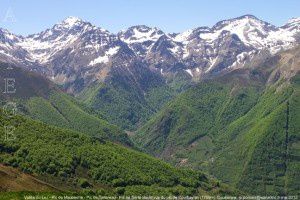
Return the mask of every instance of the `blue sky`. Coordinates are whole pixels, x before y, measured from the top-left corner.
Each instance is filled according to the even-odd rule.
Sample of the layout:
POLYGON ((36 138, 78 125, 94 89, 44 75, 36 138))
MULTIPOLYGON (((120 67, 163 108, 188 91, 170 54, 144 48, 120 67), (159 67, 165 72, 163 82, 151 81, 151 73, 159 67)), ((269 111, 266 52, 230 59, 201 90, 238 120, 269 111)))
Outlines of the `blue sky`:
POLYGON ((278 26, 283 25, 289 19, 293 17, 300 17, 300 0, 203 0, 25 0, 0 0, 0 27, 5 28, 15 33, 25 35, 39 32, 47 28, 69 16, 75 16, 91 22, 95 25, 106 29, 115 33, 122 29, 128 28, 129 26, 141 24, 158 27, 167 32, 181 32, 188 29, 203 26, 211 26, 221 20, 240 16, 246 14, 252 14, 263 20, 278 26), (15 16, 13 20, 6 16, 15 16))

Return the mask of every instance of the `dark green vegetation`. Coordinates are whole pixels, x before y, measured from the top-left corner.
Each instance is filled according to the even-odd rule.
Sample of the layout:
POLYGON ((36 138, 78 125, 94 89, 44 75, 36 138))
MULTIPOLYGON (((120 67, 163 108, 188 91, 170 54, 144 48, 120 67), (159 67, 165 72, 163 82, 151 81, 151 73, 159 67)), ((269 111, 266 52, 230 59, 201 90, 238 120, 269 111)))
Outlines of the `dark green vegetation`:
MULTIPOLYGON (((0 84, 4 77, 16 77, 17 94, 11 95, 0 94, 2 104, 10 100, 17 102, 20 114, 10 119, 0 110, 0 163, 11 166, 25 173, 33 174, 41 181, 61 190, 82 193, 89 192, 102 195, 179 195, 228 194, 235 195, 236 191, 200 172, 202 170, 248 194, 267 195, 294 195, 299 193, 300 167, 300 101, 300 48, 285 52, 249 67, 203 80, 200 84, 187 88, 190 84, 182 77, 168 77, 166 82, 152 73, 148 78, 146 71, 140 72, 138 66, 133 70, 141 76, 136 79, 122 71, 115 70, 107 81, 100 84, 96 83, 82 92, 79 97, 85 104, 79 103, 72 97, 63 93, 59 88, 39 76, 16 68, 11 71, 3 70, 4 64, 1 69, 0 84), (160 111, 133 135, 134 143, 140 148, 173 164, 185 168, 177 168, 143 153, 125 147, 120 144, 132 146, 130 139, 122 130, 110 123, 119 125, 128 130, 134 130, 162 107, 160 111), (16 141, 4 141, 4 126, 15 126, 16 141), (167 104, 166 102, 183 90, 187 90, 167 104), (184 167, 192 168, 200 171, 191 170, 184 167)), ((4 199, 21 195, 17 193, 6 193, 4 199)))
POLYGON ((77 96, 82 102, 91 107, 98 112, 98 115, 103 117, 112 124, 115 124, 126 130, 135 130, 145 122, 171 99, 189 85, 187 78, 182 75, 168 78, 168 82, 160 76, 160 75, 149 70, 147 66, 132 64, 131 68, 126 70, 116 67, 111 69, 110 75, 105 82, 97 82, 88 87, 77 96))
POLYGON ((134 88, 130 88, 126 89, 111 86, 104 83, 100 83, 92 87, 82 93, 80 98, 85 98, 83 102, 99 112, 99 116, 103 116, 110 122, 116 124, 125 129, 130 130, 134 129, 135 126, 140 123, 145 122, 145 119, 149 118, 155 111, 149 107, 143 97, 143 95, 137 94, 134 88))
POLYGON ((85 106, 80 104, 73 98, 64 93, 53 84, 36 74, 24 71, 18 68, 13 68, 13 70, 6 70, 6 65, 1 63, 0 74, 0 84, 4 86, 4 78, 9 77, 14 77, 16 81, 15 85, 16 89, 16 93, 6 95, 1 93, 2 96, 0 98, 3 104, 10 100, 16 102, 17 102, 19 111, 24 114, 48 124, 71 129, 104 139, 109 139, 113 141, 120 142, 127 145, 132 145, 126 134, 122 130, 102 119, 85 106))
POLYGON ((300 148, 300 120, 299 111, 300 107, 299 96, 300 92, 299 75, 294 76, 300 66, 300 48, 283 53, 248 69, 237 70, 225 75, 203 82, 180 95, 163 109, 144 126, 140 129, 134 137, 135 143, 152 154, 179 166, 189 166, 195 169, 204 169, 221 180, 251 194, 276 194, 281 195, 298 194, 300 190, 300 148))
POLYGON ((216 181, 209 178, 202 173, 184 169, 177 169, 168 164, 144 154, 110 142, 65 129, 55 127, 20 116, 16 116, 12 118, 7 118, 4 113, 0 110, 0 162, 18 168, 27 173, 37 174, 41 179, 54 185, 63 190, 73 190, 86 188, 102 194, 150 195, 148 194, 168 195, 225 194, 235 194, 232 190, 216 181), (4 134, 4 126, 14 126, 16 139, 11 141, 3 140, 4 134))

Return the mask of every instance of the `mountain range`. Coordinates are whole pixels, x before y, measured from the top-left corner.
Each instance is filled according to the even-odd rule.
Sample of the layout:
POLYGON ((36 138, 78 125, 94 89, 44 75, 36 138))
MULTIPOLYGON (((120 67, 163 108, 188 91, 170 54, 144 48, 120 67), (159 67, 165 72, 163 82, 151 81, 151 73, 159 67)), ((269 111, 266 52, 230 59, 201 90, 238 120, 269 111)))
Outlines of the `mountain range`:
MULTIPOLYGON (((11 119, 5 117, 0 109, 0 124, 18 124, 18 142, 0 142, 0 162, 12 166, 32 183, 32 178, 21 173, 29 173, 37 176, 41 188, 48 187, 44 182, 51 183, 51 188, 69 190, 91 189, 102 194, 124 195, 149 194, 169 195, 232 194, 279 195, 298 194, 300 190, 299 159, 299 123, 300 18, 293 18, 279 28, 252 15, 245 15, 240 17, 221 21, 210 27, 199 27, 179 33, 166 33, 158 28, 138 24, 115 34, 76 17, 70 17, 42 32, 26 36, 17 35, 0 28, 0 84, 7 76, 16 78, 16 94, 0 94, 1 107, 8 101, 16 102, 19 112, 17 116, 11 119), (38 141, 35 145, 29 146, 34 141, 38 141)), ((11 169, 0 165, 4 174, 12 173, 11 169)), ((5 132, 1 125, 0 132, 5 132)), ((2 190, 10 190, 3 186, 2 190)), ((9 176, 5 176, 10 183, 9 176)))
POLYGON ((148 27, 144 25, 134 26, 115 34, 95 26, 90 23, 75 17, 70 17, 42 32, 24 37, 15 35, 4 29, 0 29, 0 61, 12 63, 45 76, 53 82, 62 86, 67 92, 77 96, 81 96, 82 101, 88 102, 94 109, 98 109, 101 104, 102 111, 109 121, 129 130, 135 129, 140 124, 144 122, 166 102, 179 92, 185 89, 188 84, 196 82, 203 78, 245 67, 276 53, 293 47, 299 43, 300 18, 293 18, 281 27, 276 27, 251 15, 247 15, 236 18, 217 22, 213 27, 200 27, 176 34, 164 33, 161 29, 148 27), (160 92, 159 101, 152 101, 158 97, 152 96, 160 92), (112 105, 120 105, 117 109, 112 105), (115 113, 121 110, 120 114, 115 113))
MULTIPOLYGON (((212 27, 200 27, 176 34, 165 33, 161 30, 157 28, 151 28, 144 25, 134 26, 115 34, 75 17, 70 17, 48 29, 42 32, 25 37, 12 34, 6 30, 1 29, 1 55, 2 59, 8 59, 12 62, 20 62, 35 70, 33 66, 40 65, 40 72, 44 73, 57 83, 64 84, 74 81, 74 77, 69 74, 73 71, 80 73, 81 77, 86 79, 88 75, 92 73, 92 68, 96 68, 116 62, 121 65, 129 64, 133 60, 140 60, 146 62, 162 74, 184 70, 192 77, 220 71, 232 68, 240 68, 247 59, 251 59, 258 50, 266 50, 271 54, 293 47, 299 40, 299 32, 300 18, 294 18, 290 20, 284 25, 280 27, 276 27, 251 15, 246 15, 237 18, 221 21, 217 23, 212 27), (63 71, 57 67, 55 63, 58 59, 62 59, 65 65, 72 65, 68 70, 63 71), (229 61, 219 66, 224 57, 229 61), (80 71, 79 67, 84 68, 84 73, 80 71), (179 66, 174 68, 174 64, 179 66), (77 60, 80 56, 80 62, 77 60), (173 67, 169 66, 171 63, 173 67)), ((106 75, 97 75, 104 78, 106 75)))
POLYGON ((178 166, 182 166, 205 170, 221 180, 247 192, 254 194, 280 194, 297 193, 299 189, 299 146, 300 142, 299 131, 299 91, 300 51, 299 47, 278 54, 265 60, 264 62, 250 68, 239 69, 202 82, 190 88, 178 96, 164 107, 136 132, 133 138, 136 144, 151 154, 161 158, 178 166))
POLYGON ((135 129, 140 124, 144 122, 163 105, 165 101, 153 101, 155 93, 162 93, 160 99, 171 99, 174 95, 185 89, 187 84, 195 82, 205 77, 248 66, 276 53, 293 47, 299 43, 300 19, 294 18, 288 21, 284 26, 276 27, 251 15, 247 15, 236 18, 222 21, 211 27, 200 27, 176 34, 165 33, 161 30, 143 25, 131 27, 116 34, 95 26, 90 23, 75 17, 70 17, 42 32, 24 37, 13 34, 6 30, 0 29, 0 61, 12 63, 43 75, 55 83, 63 86, 66 91, 76 96, 81 96, 82 101, 88 102, 95 110, 102 106, 102 111, 109 121, 129 130, 135 129), (119 96, 117 101, 113 96, 119 96), (117 109, 113 105, 120 105, 117 109), (87 92, 94 95, 86 95, 87 92), (166 95, 161 91, 167 91, 166 95))

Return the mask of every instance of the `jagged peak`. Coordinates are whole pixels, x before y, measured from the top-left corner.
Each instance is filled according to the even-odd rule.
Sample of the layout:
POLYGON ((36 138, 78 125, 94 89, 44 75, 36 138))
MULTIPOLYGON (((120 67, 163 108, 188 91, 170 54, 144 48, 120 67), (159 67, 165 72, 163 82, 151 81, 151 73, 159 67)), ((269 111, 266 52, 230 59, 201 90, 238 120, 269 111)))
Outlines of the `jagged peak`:
POLYGON ((0 37, 1 39, 1 35, 7 39, 11 41, 15 41, 23 38, 22 36, 18 35, 16 35, 12 33, 8 30, 3 28, 0 28, 0 37))
POLYGON ((300 22, 300 17, 294 17, 290 19, 289 18, 288 23, 299 22, 300 22))
POLYGON ((212 29, 216 29, 227 25, 233 23, 239 23, 241 21, 245 21, 243 22, 247 21, 247 22, 249 21, 257 23, 266 25, 270 25, 270 24, 260 19, 253 15, 248 14, 246 15, 245 15, 238 17, 225 20, 223 20, 215 24, 212 29))
POLYGON ((295 17, 290 19, 289 19, 286 24, 285 24, 280 28, 291 30, 289 31, 294 30, 299 30, 300 28, 300 17, 295 17))
POLYGON ((67 30, 72 29, 77 27, 81 27, 87 25, 91 27, 96 27, 94 26, 89 22, 83 20, 77 17, 71 16, 64 19, 64 20, 58 23, 53 26, 53 30, 54 29, 62 30, 60 29, 67 30))
POLYGON ((135 25, 128 28, 129 29, 143 29, 148 30, 152 29, 152 28, 146 25, 135 25))
POLYGON ((235 18, 232 19, 246 19, 244 18, 249 19, 261 20, 255 16, 251 14, 246 14, 239 17, 235 18))
POLYGON ((162 31, 156 27, 151 27, 144 25, 135 25, 137 26, 132 26, 125 30, 123 30, 118 34, 121 38, 123 40, 130 43, 133 42, 143 42, 151 40, 157 40, 161 35, 165 35, 163 31, 162 31))
POLYGON ((81 19, 77 17, 71 16, 69 16, 60 23, 58 24, 66 25, 70 27, 74 26, 75 25, 79 25, 77 24, 82 23, 85 22, 81 19))
POLYGON ((300 17, 296 17, 289 19, 287 23, 288 24, 300 24, 300 17))
POLYGON ((124 30, 120 31, 120 33, 125 33, 125 32, 137 30, 138 32, 142 32, 143 33, 151 31, 155 32, 159 32, 163 33, 160 29, 156 27, 152 27, 145 25, 134 25, 136 26, 132 26, 124 30))
POLYGON ((53 28, 54 29, 59 29, 68 30, 76 28, 76 29, 78 28, 84 30, 90 30, 92 29, 97 30, 101 32, 105 32, 108 34, 110 34, 111 33, 107 30, 100 27, 98 27, 89 22, 77 17, 73 16, 69 16, 59 23, 54 25, 53 28))
POLYGON ((225 20, 219 21, 222 22, 226 22, 230 21, 229 22, 241 20, 245 20, 245 19, 249 20, 262 21, 262 20, 251 14, 246 14, 238 17, 232 18, 225 20))
POLYGON ((33 38, 46 39, 50 37, 50 38, 54 39, 57 37, 52 37, 53 33, 55 33, 54 35, 63 33, 64 34, 70 34, 69 30, 73 32, 71 34, 83 33, 88 31, 93 30, 103 33, 104 31, 106 34, 110 34, 110 32, 102 28, 98 27, 97 27, 89 22, 77 17, 71 16, 69 16, 62 21, 56 24, 55 24, 50 28, 46 29, 46 30, 39 33, 29 35, 25 38, 33 38))

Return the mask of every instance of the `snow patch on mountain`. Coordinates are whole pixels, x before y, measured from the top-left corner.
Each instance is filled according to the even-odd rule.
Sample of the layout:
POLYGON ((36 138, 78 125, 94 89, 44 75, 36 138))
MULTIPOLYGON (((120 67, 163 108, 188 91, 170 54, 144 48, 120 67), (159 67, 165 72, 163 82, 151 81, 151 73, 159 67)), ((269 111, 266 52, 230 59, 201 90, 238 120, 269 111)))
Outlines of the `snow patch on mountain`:
POLYGON ((156 28, 152 28, 145 26, 136 26, 129 28, 129 29, 127 33, 125 32, 121 33, 121 40, 129 44, 136 43, 142 43, 148 41, 155 41, 161 36, 164 34, 163 32, 156 28), (130 36, 126 36, 126 34, 128 35, 130 36))
POLYGON ((109 49, 105 52, 105 54, 103 55, 98 57, 90 62, 89 65, 91 66, 102 63, 107 63, 112 56, 118 53, 120 47, 114 47, 109 49))
POLYGON ((31 59, 38 62, 42 64, 48 62, 55 53, 66 47, 74 42, 78 39, 78 35, 69 35, 66 37, 61 36, 52 41, 48 41, 38 40, 34 38, 27 38, 16 44, 28 51, 30 54, 31 59))
POLYGON ((205 73, 207 73, 211 71, 215 65, 218 59, 218 57, 214 58, 210 58, 210 63, 209 67, 205 70, 205 73))
POLYGON ((293 19, 288 20, 287 24, 296 25, 294 24, 299 24, 300 22, 300 17, 294 17, 296 18, 291 18, 293 19))
POLYGON ((243 43, 250 46, 260 47, 262 44, 263 38, 267 36, 267 30, 269 25, 266 23, 262 21, 252 17, 247 16, 245 17, 239 18, 231 20, 227 20, 219 23, 213 27, 213 31, 209 33, 201 33, 200 36, 203 39, 209 41, 207 42, 211 42, 219 38, 222 32, 227 31, 231 33, 232 34, 236 34, 243 43))
POLYGON ((178 34, 174 37, 174 41, 178 42, 182 42, 183 44, 187 44, 189 38, 193 31, 194 30, 190 29, 186 31, 185 31, 182 33, 178 34))
POLYGON ((32 66, 37 65, 47 71, 50 78, 57 73, 66 73, 64 77, 59 77, 59 82, 69 80, 76 73, 80 74, 83 70, 85 74, 90 69, 97 70, 93 67, 88 67, 84 70, 81 66, 94 66, 98 64, 105 64, 111 61, 116 61, 124 63, 127 59, 133 59, 139 62, 144 63, 161 71, 162 76, 172 71, 172 67, 176 66, 175 73, 179 70, 184 70, 195 79, 201 75, 206 73, 217 72, 230 68, 234 69, 244 67, 251 58, 253 50, 258 51, 268 51, 267 53, 274 54, 282 50, 288 49, 293 47, 299 43, 300 25, 300 18, 294 18, 288 21, 284 26, 276 27, 253 16, 249 15, 240 17, 219 22, 211 28, 207 27, 200 27, 179 33, 166 34, 158 28, 154 28, 142 25, 131 27, 117 34, 113 34, 106 30, 93 25, 76 17, 69 17, 51 28, 40 33, 24 37, 15 35, 4 29, 0 29, 0 53, 1 59, 5 61, 9 60, 21 62, 32 66), (53 66, 55 66, 55 72, 51 71, 53 66))
POLYGON ((63 25, 67 28, 73 27, 74 26, 82 22, 82 20, 76 17, 72 16, 71 16, 67 18, 60 24, 63 25))
MULTIPOLYGON (((211 43, 220 38, 221 34, 225 31, 227 31, 238 36, 241 41, 248 46, 250 46, 258 49, 262 49, 269 48, 271 53, 274 54, 281 50, 290 48, 293 46, 293 42, 295 42, 295 34, 300 30, 294 30, 292 31, 285 28, 277 28, 252 16, 246 16, 238 18, 224 21, 219 23, 213 27, 213 32, 203 33, 199 35, 202 39, 208 41, 206 42, 211 43)), ((291 20, 290 19, 289 23, 298 23, 298 18, 295 19, 291 20)))
POLYGON ((194 76, 191 69, 187 69, 185 70, 192 78, 194 76))

